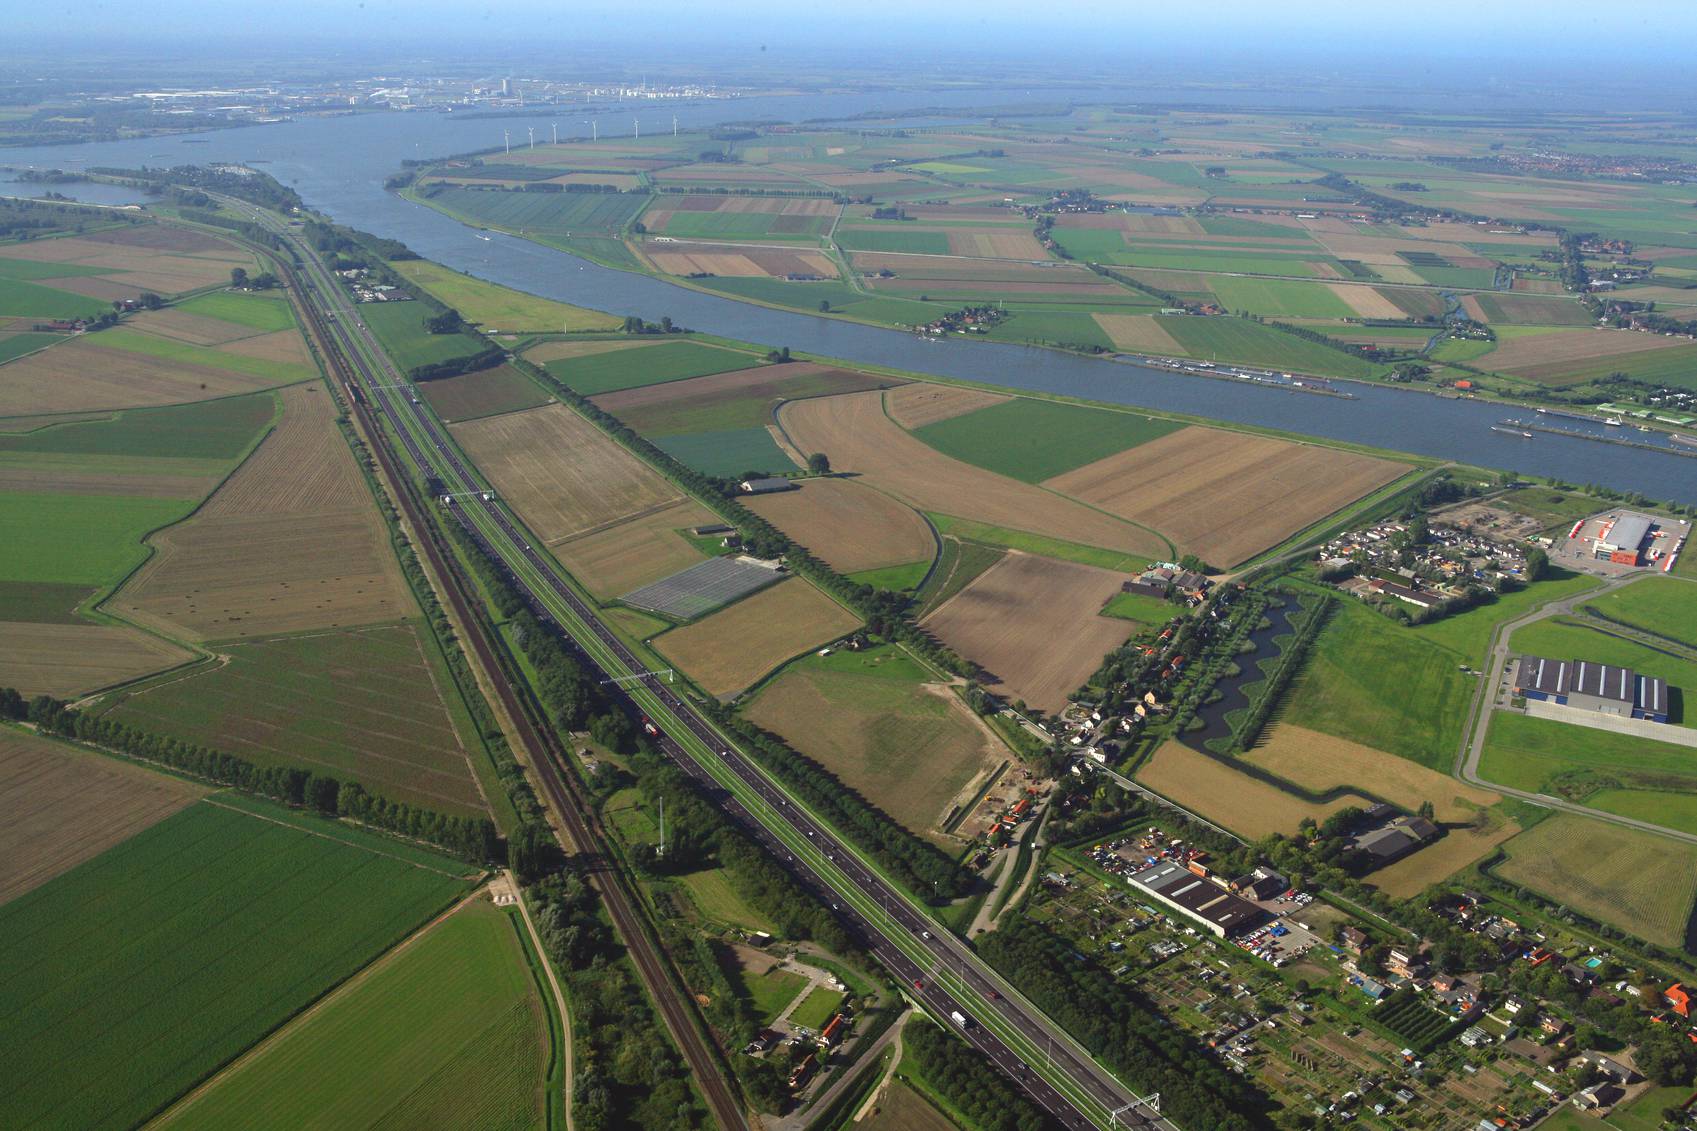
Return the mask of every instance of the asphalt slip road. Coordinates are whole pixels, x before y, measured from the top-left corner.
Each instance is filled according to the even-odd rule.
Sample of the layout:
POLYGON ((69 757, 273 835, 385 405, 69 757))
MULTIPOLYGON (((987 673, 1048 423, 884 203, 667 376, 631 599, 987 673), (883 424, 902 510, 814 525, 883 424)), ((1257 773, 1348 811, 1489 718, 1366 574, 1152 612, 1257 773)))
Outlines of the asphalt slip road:
POLYGON ((497 497, 482 498, 486 486, 465 462, 436 418, 417 399, 334 281, 298 235, 272 214, 260 212, 253 217, 296 246, 305 264, 306 296, 340 337, 374 407, 385 414, 416 467, 448 483, 460 523, 507 571, 538 614, 556 624, 608 678, 617 678, 636 706, 663 730, 658 745, 801 880, 817 892, 905 987, 908 996, 945 1024, 956 1012, 967 1019, 961 1034, 1067 1127, 1153 1127, 1179 1131, 1092 1059, 1089 1053, 871 865, 858 849, 819 821, 708 722, 655 677, 631 678, 644 669, 546 555, 536 550, 497 497), (377 369, 358 359, 362 355, 377 361, 377 369))

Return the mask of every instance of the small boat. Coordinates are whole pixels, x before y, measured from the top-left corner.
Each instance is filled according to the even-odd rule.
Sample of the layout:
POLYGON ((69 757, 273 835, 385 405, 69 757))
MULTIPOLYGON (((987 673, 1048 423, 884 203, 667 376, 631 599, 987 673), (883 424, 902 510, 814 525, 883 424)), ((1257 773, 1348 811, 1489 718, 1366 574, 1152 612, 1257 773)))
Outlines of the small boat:
POLYGON ((1621 427, 1622 421, 1618 419, 1606 418, 1603 422, 1606 426, 1613 427, 1621 427))
POLYGON ((477 238, 486 242, 491 242, 491 237, 487 235, 480 234, 476 234, 476 238, 477 238))

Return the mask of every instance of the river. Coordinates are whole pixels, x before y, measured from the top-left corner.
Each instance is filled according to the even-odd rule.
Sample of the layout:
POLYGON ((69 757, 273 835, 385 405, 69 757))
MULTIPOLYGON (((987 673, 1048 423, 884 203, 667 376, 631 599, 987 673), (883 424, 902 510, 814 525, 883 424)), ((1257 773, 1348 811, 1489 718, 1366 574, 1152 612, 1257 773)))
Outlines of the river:
MULTIPOLYGON (((1490 430, 1513 409, 1377 385, 1352 385, 1353 400, 1184 375, 1029 347, 977 341, 930 342, 906 333, 747 304, 691 290, 657 278, 609 269, 512 236, 483 239, 453 219, 384 191, 381 184, 406 158, 437 156, 499 144, 503 128, 522 138, 528 126, 545 136, 556 120, 564 133, 587 134, 589 120, 578 106, 553 117, 476 118, 434 113, 374 113, 300 120, 178 137, 0 151, 0 165, 62 169, 241 161, 263 168, 337 221, 402 241, 430 260, 525 291, 622 315, 670 316, 681 325, 733 338, 906 370, 1256 425, 1490 467, 1640 492, 1650 497, 1697 504, 1697 458, 1546 433, 1527 439, 1490 430)), ((594 117, 609 135, 629 132, 633 114, 650 133, 670 129, 674 114, 682 128, 745 120, 802 120, 921 106, 980 106, 990 101, 983 91, 913 91, 804 97, 754 97, 613 109, 594 117)), ((997 101, 1022 103, 1150 98, 1150 91, 1009 91, 997 101)))

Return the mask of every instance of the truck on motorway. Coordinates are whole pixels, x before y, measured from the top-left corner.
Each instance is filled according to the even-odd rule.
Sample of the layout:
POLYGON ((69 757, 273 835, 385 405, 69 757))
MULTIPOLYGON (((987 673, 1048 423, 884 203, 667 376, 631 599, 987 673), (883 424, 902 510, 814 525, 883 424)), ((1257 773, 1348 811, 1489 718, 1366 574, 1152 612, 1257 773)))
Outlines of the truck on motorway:
POLYGON ((974 1027, 974 1023, 972 1019, 956 1009, 950 1013, 951 1020, 962 1030, 968 1030, 974 1027))

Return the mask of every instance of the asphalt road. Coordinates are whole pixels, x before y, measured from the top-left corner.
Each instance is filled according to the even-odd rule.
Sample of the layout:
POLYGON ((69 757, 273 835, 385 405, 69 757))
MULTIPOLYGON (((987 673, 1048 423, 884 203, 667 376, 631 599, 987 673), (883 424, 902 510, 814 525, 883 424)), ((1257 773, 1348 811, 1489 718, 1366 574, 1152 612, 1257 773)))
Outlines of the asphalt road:
MULTIPOLYGON (((628 679, 620 687, 661 730, 658 746, 801 880, 825 898, 843 923, 859 934, 875 957, 906 986, 907 996, 945 1024, 957 1012, 967 1020, 960 1033, 1067 1127, 1157 1127, 1178 1130, 1101 1066, 1079 1044, 875 868, 860 851, 821 822, 659 678, 628 679)), ((444 428, 396 371, 345 295, 291 228, 263 211, 254 217, 294 244, 310 266, 302 278, 310 300, 343 341, 372 407, 388 416, 392 433, 417 468, 442 480, 456 496, 451 506, 469 535, 505 568, 538 615, 555 624, 607 678, 627 678, 644 668, 544 552, 536 550, 497 497, 484 498, 485 483, 463 459, 444 428)))

